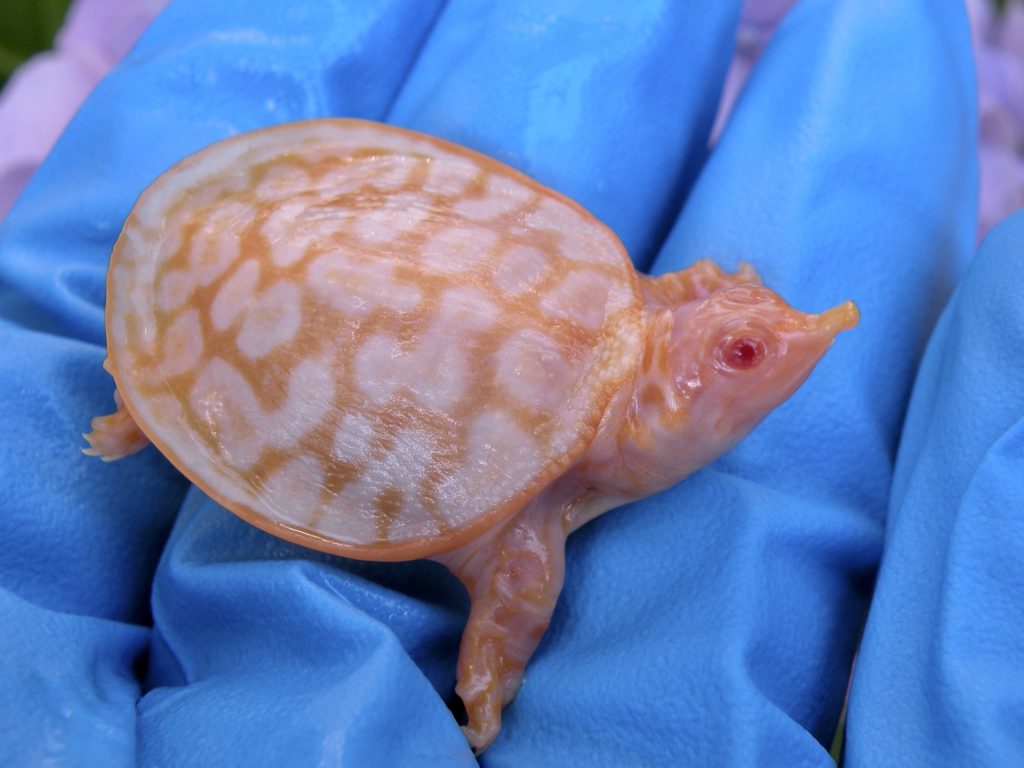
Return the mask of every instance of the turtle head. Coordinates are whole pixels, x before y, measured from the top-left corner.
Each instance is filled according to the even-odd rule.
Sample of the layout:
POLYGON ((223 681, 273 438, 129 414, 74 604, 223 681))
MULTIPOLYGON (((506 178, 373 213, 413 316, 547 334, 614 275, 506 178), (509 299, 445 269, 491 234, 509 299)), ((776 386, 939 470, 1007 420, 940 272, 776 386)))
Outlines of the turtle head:
POLYGON ((667 356, 675 389, 686 412, 686 431, 704 435, 708 461, 727 450, 798 389, 841 331, 855 327, 860 313, 850 300, 821 314, 805 314, 789 306, 779 295, 761 285, 743 285, 716 291, 703 300, 686 303, 673 309, 673 325, 667 356))
POLYGON ((775 408, 796 391, 842 330, 853 328, 859 321, 858 309, 848 301, 818 316, 796 311, 774 292, 759 285, 746 284, 717 290, 703 297, 649 312, 646 349, 633 386, 624 389, 610 407, 583 467, 588 483, 618 497, 642 497, 668 487, 729 450, 775 408))

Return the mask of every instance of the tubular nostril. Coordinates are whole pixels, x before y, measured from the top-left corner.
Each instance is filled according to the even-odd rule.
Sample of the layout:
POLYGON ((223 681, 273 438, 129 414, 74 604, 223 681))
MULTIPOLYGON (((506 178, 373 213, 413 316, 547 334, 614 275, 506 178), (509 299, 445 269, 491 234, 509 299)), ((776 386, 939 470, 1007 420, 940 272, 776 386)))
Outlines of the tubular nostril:
POLYGON ((858 308, 852 301, 847 301, 815 317, 817 327, 834 335, 840 332, 854 328, 859 323, 860 315, 858 308))

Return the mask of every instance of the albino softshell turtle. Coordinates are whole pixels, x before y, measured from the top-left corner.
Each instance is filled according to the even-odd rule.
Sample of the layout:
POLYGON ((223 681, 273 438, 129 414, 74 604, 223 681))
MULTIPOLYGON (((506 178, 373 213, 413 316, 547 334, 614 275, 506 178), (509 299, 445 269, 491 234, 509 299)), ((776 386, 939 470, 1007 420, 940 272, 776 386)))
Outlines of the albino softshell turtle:
POLYGON ((729 275, 707 260, 657 279, 638 274, 613 232, 575 203, 488 157, 445 141, 391 126, 354 120, 322 119, 283 125, 232 137, 201 150, 160 176, 138 199, 113 250, 107 288, 108 370, 116 381, 117 413, 94 419, 87 452, 114 460, 152 443, 208 495, 252 524, 293 542, 346 557, 388 561, 430 557, 449 567, 468 589, 473 604, 459 654, 457 691, 468 710, 467 738, 478 751, 490 745, 551 615, 563 582, 564 543, 571 532, 609 509, 664 489, 719 456, 794 392, 839 333, 857 324, 858 312, 850 301, 820 315, 801 314, 761 284, 749 265, 729 275))

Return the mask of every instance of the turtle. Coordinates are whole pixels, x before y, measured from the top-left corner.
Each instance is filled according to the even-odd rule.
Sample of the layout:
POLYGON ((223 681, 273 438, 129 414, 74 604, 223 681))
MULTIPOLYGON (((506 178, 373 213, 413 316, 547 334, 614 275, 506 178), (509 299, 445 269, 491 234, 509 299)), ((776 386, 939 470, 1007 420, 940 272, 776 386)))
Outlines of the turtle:
POLYGON ((548 623, 562 587, 566 536, 611 509, 666 489, 725 452, 798 388, 840 332, 858 324, 858 309, 848 301, 820 314, 799 313, 766 286, 746 261, 729 273, 708 259, 656 278, 637 272, 616 235, 579 204, 494 159, 448 141, 395 126, 354 119, 324 118, 283 124, 233 136, 202 149, 161 174, 137 199, 113 248, 107 280, 105 369, 114 377, 116 412, 92 419, 86 452, 113 461, 151 444, 220 505, 275 536, 341 557, 383 561, 430 558, 447 566, 468 590, 471 606, 459 653, 456 690, 465 705, 467 741, 479 753, 492 743, 548 623))

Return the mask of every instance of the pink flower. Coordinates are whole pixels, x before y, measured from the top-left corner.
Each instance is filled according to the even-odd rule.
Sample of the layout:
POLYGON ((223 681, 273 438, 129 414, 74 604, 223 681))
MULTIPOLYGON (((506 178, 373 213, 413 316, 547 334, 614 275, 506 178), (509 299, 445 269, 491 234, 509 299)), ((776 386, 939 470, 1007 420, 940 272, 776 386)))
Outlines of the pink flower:
POLYGON ((712 132, 711 143, 715 143, 720 135, 746 81, 779 22, 796 0, 745 0, 742 10, 737 35, 735 52, 727 75, 712 132))
POLYGON ((1002 15, 997 15, 988 0, 967 0, 967 8, 971 23, 978 82, 979 116, 979 155, 981 179, 978 240, 1001 219, 1024 204, 1024 4, 1017 2, 1009 3, 1002 15))
POLYGON ((102 77, 128 52, 144 29, 169 0, 76 0, 71 7, 53 50, 33 57, 15 72, 0 97, 0 220, 4 217, 25 184, 51 148, 75 112, 102 77))

